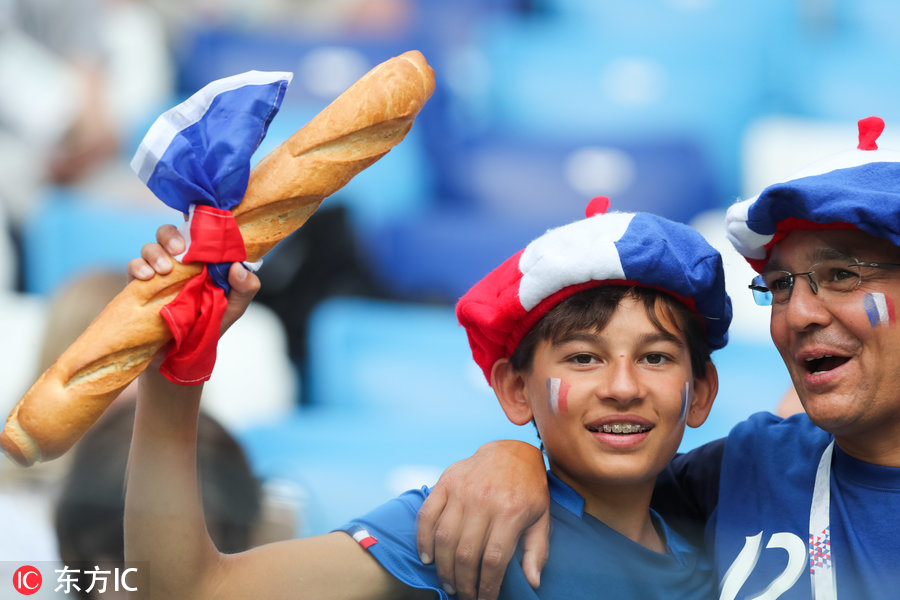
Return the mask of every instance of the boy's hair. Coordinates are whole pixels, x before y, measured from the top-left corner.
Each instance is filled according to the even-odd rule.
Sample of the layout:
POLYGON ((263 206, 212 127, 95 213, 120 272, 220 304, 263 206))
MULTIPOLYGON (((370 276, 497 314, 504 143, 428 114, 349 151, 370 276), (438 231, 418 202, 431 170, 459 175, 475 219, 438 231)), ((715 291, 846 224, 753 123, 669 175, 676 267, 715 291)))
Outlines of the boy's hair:
POLYGON ((692 372, 695 377, 701 377, 705 375, 711 352, 706 333, 706 327, 703 317, 692 311, 684 304, 667 293, 653 289, 636 286, 609 285, 584 290, 566 298, 547 313, 524 337, 510 357, 510 364, 515 370, 525 372, 530 371, 537 346, 542 341, 555 342, 577 331, 600 331, 604 329, 614 314, 623 298, 630 297, 643 303, 648 318, 659 330, 671 333, 662 323, 663 318, 674 324, 677 333, 683 337, 690 355, 692 372))

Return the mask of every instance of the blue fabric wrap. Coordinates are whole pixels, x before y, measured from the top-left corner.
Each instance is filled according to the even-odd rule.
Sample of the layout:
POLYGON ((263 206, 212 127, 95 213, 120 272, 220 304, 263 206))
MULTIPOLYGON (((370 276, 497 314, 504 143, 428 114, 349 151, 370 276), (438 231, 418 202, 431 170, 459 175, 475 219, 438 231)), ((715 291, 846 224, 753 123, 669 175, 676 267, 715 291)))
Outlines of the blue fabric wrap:
POLYGON ((796 179, 787 182, 775 184, 766 188, 749 208, 747 224, 752 231, 765 235, 771 235, 775 233, 780 222, 791 217, 823 224, 838 222, 848 223, 874 236, 887 239, 896 245, 900 245, 900 162, 874 162, 855 167, 834 170, 824 174, 796 179))
POLYGON ((630 281, 637 281, 646 286, 657 287, 694 301, 697 309, 706 319, 708 340, 711 349, 719 349, 725 346, 728 338, 727 333, 732 317, 732 305, 725 288, 724 272, 721 255, 690 227, 649 214, 641 213, 635 215, 621 239, 615 243, 626 278, 630 281))
MULTIPOLYGON (((177 132, 162 154, 145 182, 152 192, 168 206, 187 214, 192 204, 205 205, 229 211, 241 202, 246 191, 251 168, 250 159, 263 139, 272 120, 278 112, 290 79, 280 77, 267 83, 251 83, 219 93, 212 100, 206 110, 196 122, 188 123, 177 132)), ((207 272, 216 285, 228 292, 227 274, 231 263, 209 263, 207 272)), ((172 110, 169 122, 177 126, 178 109, 189 101, 172 110)))

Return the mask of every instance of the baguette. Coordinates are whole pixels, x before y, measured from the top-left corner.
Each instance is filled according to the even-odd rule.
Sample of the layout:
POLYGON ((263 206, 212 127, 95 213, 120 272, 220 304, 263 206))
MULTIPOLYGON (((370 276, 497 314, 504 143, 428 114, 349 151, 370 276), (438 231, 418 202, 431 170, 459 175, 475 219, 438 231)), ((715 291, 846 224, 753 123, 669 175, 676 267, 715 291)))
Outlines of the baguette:
MULTIPOLYGON (((255 165, 251 171, 244 199, 232 210, 244 240, 248 261, 256 261, 308 219, 324 199, 343 187, 353 177, 379 159, 404 138, 421 108, 434 91, 434 73, 420 52, 410 51, 381 63, 362 77, 308 123, 255 165)), ((203 269, 199 264, 177 264, 171 273, 147 281, 133 280, 122 290, 47 371, 42 374, 12 410, 0 437, 0 446, 13 460, 25 466, 59 457, 72 447, 127 385, 136 378, 173 337, 158 311, 174 298, 187 281, 203 269)))

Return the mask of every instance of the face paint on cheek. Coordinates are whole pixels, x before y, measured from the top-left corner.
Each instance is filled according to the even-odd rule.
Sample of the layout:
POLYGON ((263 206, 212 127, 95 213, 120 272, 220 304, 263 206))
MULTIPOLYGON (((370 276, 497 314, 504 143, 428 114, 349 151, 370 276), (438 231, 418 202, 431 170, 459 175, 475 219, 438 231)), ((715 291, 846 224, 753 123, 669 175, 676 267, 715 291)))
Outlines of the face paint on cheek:
POLYGON ((548 392, 549 404, 552 413, 566 412, 568 408, 567 405, 567 396, 570 385, 558 378, 550 378, 546 380, 548 392))
POLYGON ((681 399, 682 401, 681 412, 679 416, 679 421, 685 421, 687 416, 692 399, 692 382, 686 381, 682 390, 682 395, 681 399))
POLYGON ((882 293, 866 294, 863 300, 863 306, 872 327, 876 327, 880 325, 891 326, 895 323, 894 305, 891 299, 882 293))

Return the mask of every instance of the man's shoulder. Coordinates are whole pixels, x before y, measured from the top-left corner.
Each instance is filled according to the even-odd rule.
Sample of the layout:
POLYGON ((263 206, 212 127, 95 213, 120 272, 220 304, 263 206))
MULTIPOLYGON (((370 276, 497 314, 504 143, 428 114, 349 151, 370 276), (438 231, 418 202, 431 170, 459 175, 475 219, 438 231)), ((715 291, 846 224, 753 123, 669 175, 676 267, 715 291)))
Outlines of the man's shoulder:
POLYGON ((800 464, 808 459, 817 461, 822 451, 832 439, 830 435, 810 421, 806 414, 797 414, 785 419, 768 412, 761 412, 753 415, 733 428, 726 440, 723 463, 727 469, 739 464, 751 469, 755 465, 764 469, 768 465, 783 469, 787 457, 793 468, 808 470, 800 464))
POLYGON ((763 411, 753 414, 745 420, 737 424, 728 435, 726 446, 730 446, 735 442, 750 439, 756 441, 789 442, 793 444, 804 444, 809 443, 817 445, 828 442, 829 434, 814 424, 805 413, 799 413, 787 418, 780 417, 770 412, 763 411))

